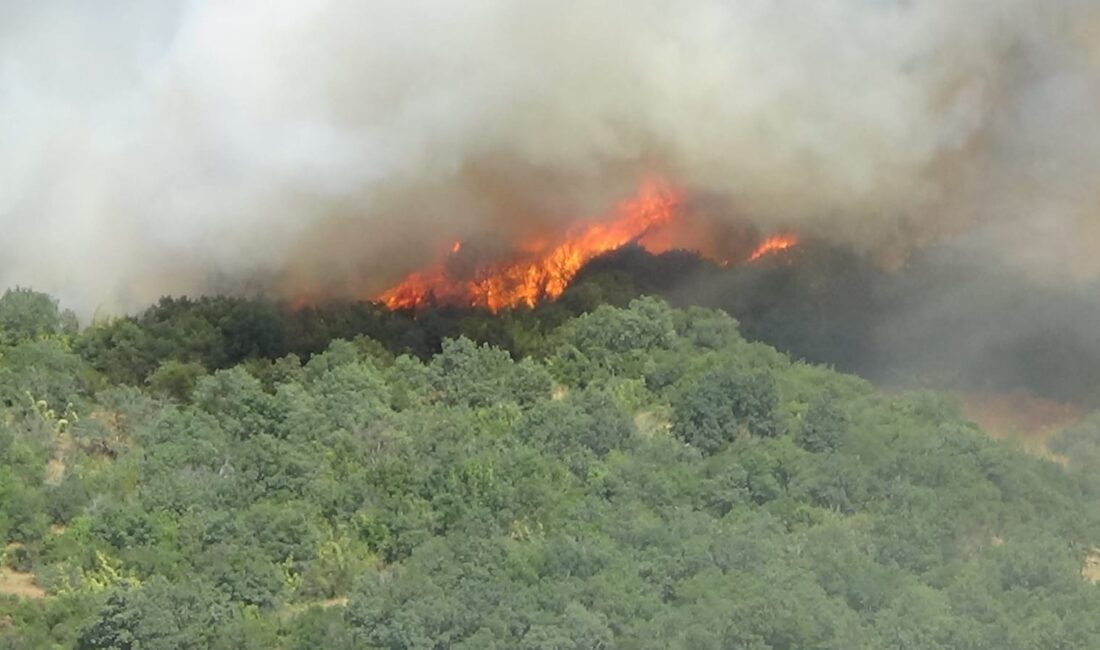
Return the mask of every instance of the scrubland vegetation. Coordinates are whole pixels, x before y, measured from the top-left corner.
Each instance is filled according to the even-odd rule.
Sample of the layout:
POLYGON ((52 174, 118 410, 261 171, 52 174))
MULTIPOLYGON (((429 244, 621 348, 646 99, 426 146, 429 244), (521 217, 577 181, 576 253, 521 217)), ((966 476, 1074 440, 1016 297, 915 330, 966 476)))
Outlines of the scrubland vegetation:
POLYGON ((1100 647, 1100 590, 1087 579, 1100 537, 1100 424, 1090 419, 1054 441, 1064 464, 1026 454, 989 438, 934 392, 886 396, 861 379, 802 362, 742 337, 736 320, 718 311, 673 308, 645 297, 623 307, 601 306, 605 290, 589 285, 544 308, 501 314, 440 311, 413 318, 364 303, 288 312, 263 301, 223 298, 163 301, 143 314, 80 327, 46 295, 16 289, 0 297, 0 538, 5 543, 0 581, 0 648, 258 648, 787 649, 810 648, 1012 649, 1100 647))

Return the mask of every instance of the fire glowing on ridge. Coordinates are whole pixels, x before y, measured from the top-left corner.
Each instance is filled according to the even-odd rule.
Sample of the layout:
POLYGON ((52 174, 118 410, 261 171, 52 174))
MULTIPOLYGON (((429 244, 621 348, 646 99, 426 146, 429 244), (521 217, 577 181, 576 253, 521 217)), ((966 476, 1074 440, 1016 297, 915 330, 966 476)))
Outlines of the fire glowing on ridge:
MULTIPOLYGON (((678 191, 658 180, 643 183, 637 196, 618 204, 608 219, 582 225, 571 230, 557 240, 536 240, 522 242, 517 253, 510 258, 482 265, 467 277, 456 277, 450 271, 450 263, 464 249, 461 241, 454 242, 443 256, 428 268, 411 273, 401 282, 379 296, 379 300, 392 309, 417 309, 434 305, 486 308, 494 312, 522 305, 533 306, 542 301, 555 299, 562 294, 579 270, 591 259, 630 244, 638 244, 653 254, 668 250, 668 245, 650 245, 645 240, 647 235, 672 222, 677 217, 681 196, 678 191)), ((786 249, 798 243, 793 235, 770 237, 760 244, 747 260, 752 261, 771 252, 786 249)))
POLYGON ((792 234, 781 234, 772 236, 767 238, 757 246, 748 258, 746 262, 753 262, 762 257, 771 253, 786 250, 798 244, 798 238, 792 234))

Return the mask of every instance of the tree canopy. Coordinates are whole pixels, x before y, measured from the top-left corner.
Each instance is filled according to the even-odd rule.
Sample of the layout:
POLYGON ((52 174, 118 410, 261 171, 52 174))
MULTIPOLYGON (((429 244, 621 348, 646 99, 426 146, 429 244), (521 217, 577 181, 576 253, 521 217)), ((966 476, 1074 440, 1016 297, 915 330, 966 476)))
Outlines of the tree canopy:
POLYGON ((522 648, 527 649, 1100 648, 1100 590, 1087 579, 1100 539, 1100 446, 1095 420, 1065 434, 1054 448, 1070 457, 1068 468, 990 439, 962 418, 952 401, 933 393, 883 394, 861 379, 799 361, 741 336, 737 321, 720 311, 672 308, 658 299, 640 298, 622 307, 585 305, 575 317, 567 305, 496 315, 443 312, 414 318, 365 305, 287 313, 264 301, 218 298, 164 300, 144 314, 74 329, 49 297, 19 289, 0 298, 0 534, 4 543, 0 581, 0 648, 522 648), (5 579, 32 578, 45 595, 4 591, 5 579))

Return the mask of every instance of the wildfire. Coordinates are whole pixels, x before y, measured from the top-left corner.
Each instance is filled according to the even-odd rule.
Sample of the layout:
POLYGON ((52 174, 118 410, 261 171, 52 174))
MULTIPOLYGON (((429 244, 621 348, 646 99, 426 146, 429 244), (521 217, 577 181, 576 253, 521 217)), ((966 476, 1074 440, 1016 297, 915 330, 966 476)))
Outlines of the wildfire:
POLYGON ((767 238, 756 247, 746 261, 752 262, 768 254, 788 249, 798 244, 798 238, 792 234, 784 234, 772 236, 767 238))
MULTIPOLYGON (((540 239, 523 242, 514 257, 480 266, 469 277, 456 277, 450 271, 451 263, 463 250, 462 242, 456 240, 439 260, 427 269, 411 273, 400 283, 379 296, 379 300, 392 309, 416 309, 431 305, 483 307, 494 312, 522 305, 535 306, 538 302, 559 297, 580 269, 591 259, 630 244, 637 244, 655 254, 671 248, 666 244, 649 244, 647 236, 676 219, 681 194, 660 181, 644 182, 636 197, 618 204, 609 218, 573 229, 557 240, 540 239)), ((753 261, 771 252, 786 249, 798 243, 793 234, 768 238, 754 250, 747 261, 753 261)))

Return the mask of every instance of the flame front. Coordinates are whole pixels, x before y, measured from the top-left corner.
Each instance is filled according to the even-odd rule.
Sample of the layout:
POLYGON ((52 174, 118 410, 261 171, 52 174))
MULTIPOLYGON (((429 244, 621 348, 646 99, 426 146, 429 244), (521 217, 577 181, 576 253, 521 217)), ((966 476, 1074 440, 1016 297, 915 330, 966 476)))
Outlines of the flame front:
MULTIPOLYGON (((519 258, 487 265, 477 270, 471 278, 452 278, 446 271, 446 259, 441 260, 428 269, 410 274, 401 283, 382 294, 379 299, 392 309, 412 309, 431 304, 484 307, 494 311, 521 305, 535 306, 539 301, 559 297, 578 271, 592 258, 638 240, 653 228, 671 221, 679 200, 679 194, 661 182, 646 182, 637 197, 619 204, 611 221, 589 224, 570 233, 554 246, 545 241, 532 241, 522 246, 523 253, 519 258)), ((455 242, 451 248, 451 255, 461 252, 461 242, 455 242)))
POLYGON ((772 236, 767 238, 758 245, 747 259, 748 262, 753 262, 766 255, 791 248, 798 244, 798 238, 792 234, 781 234, 772 236))
MULTIPOLYGON (((521 243, 518 254, 507 260, 486 264, 476 269, 470 277, 454 277, 448 270, 448 262, 463 250, 462 242, 454 242, 444 256, 429 268, 411 273, 400 283, 379 296, 379 300, 392 309, 418 309, 433 305, 486 308, 494 312, 521 305, 534 306, 543 300, 551 300, 561 295, 578 272, 587 262, 604 253, 635 243, 654 253, 661 252, 669 247, 647 245, 644 238, 656 229, 671 223, 677 214, 681 198, 680 193, 661 181, 644 182, 636 198, 619 203, 608 219, 575 228, 557 241, 533 240, 521 243)), ((785 249, 797 244, 797 239, 792 234, 768 238, 749 257, 750 262, 771 252, 785 249)))

